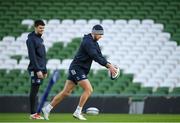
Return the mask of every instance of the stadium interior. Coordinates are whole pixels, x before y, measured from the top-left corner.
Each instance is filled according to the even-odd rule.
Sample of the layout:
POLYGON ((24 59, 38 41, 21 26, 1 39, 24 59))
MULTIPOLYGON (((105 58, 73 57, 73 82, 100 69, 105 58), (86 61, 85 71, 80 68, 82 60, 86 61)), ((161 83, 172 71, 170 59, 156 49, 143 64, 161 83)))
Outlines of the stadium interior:
MULTIPOLYGON (((121 71, 121 76, 116 80, 112 80, 109 78, 107 70, 96 63, 94 63, 88 77, 94 87, 93 95, 108 96, 108 95, 125 96, 130 96, 136 99, 142 100, 146 97, 153 96, 180 96, 180 41, 180 0, 98 0, 94 1, 90 0, 27 0, 28 1, 20 0, 0 0, 0 95, 28 95, 30 86, 28 71, 26 70, 29 63, 26 45, 25 41, 26 41, 28 33, 32 31, 34 20, 39 19, 43 19, 46 24, 45 31, 43 36, 47 52, 47 67, 50 73, 56 69, 60 69, 61 78, 52 89, 51 95, 54 95, 62 89, 67 76, 67 72, 69 65, 72 60, 74 55, 77 50, 83 35, 91 31, 92 26, 96 24, 101 24, 105 30, 105 34, 99 43, 102 49, 103 55, 112 63, 120 67, 121 71)), ((43 93, 45 87, 47 86, 49 78, 44 80, 39 93, 43 93)), ((82 90, 78 87, 71 95, 79 95, 82 90)))

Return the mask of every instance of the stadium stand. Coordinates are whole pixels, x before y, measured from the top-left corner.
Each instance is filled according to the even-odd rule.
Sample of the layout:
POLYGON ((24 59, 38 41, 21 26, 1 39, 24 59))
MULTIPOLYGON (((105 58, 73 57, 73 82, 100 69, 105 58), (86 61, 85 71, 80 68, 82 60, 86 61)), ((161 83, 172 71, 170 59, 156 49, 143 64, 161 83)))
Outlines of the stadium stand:
MULTIPOLYGON (((152 1, 140 0, 113 0, 109 1, 103 0, 95 0, 97 1, 86 0, 82 1, 78 0, 51 0, 53 1, 45 0, 33 0, 25 2, 21 0, 11 1, 0 1, 0 57, 0 94, 28 94, 29 84, 28 74, 26 70, 29 61, 27 58, 27 51, 25 43, 28 32, 32 31, 34 19, 42 18, 46 23, 46 28, 43 37, 45 40, 48 61, 47 66, 49 70, 61 69, 61 80, 58 81, 52 90, 52 94, 57 93, 62 88, 67 75, 67 69, 77 49, 83 34, 89 32, 94 24, 102 24, 105 29, 105 34, 103 39, 99 42, 103 53, 107 59, 121 68, 122 74, 120 78, 114 81, 110 80, 108 76, 108 72, 96 63, 93 63, 91 72, 89 78, 95 87, 94 94, 108 95, 109 94, 133 96, 164 96, 166 95, 175 96, 180 94, 180 69, 180 50, 179 46, 180 42, 180 11, 179 13, 180 4, 179 0, 156 0, 152 1)), ((48 79, 46 79, 41 88, 42 93, 43 89, 47 84, 48 79)), ((82 91, 79 89, 73 93, 75 95, 82 91)))

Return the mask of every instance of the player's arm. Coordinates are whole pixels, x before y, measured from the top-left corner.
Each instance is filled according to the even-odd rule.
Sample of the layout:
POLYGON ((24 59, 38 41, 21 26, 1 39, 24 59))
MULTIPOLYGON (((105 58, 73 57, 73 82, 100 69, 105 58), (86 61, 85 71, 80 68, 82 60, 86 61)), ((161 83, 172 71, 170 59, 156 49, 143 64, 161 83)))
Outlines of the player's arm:
POLYGON ((44 78, 47 78, 48 74, 46 66, 45 67, 45 71, 44 69, 43 74, 44 78))
POLYGON ((41 71, 38 63, 37 60, 35 53, 35 46, 33 40, 29 40, 28 38, 27 42, 27 46, 30 62, 31 60, 33 67, 34 65, 34 69, 37 73, 37 76, 40 78, 44 77, 43 76, 42 71, 41 71))
POLYGON ((100 64, 100 65, 105 66, 107 66, 105 65, 109 62, 102 56, 101 52, 99 52, 97 48, 93 43, 94 42, 89 41, 85 41, 84 46, 84 48, 87 53, 92 59, 100 64))
POLYGON ((104 58, 100 50, 98 51, 97 47, 92 43, 94 42, 89 42, 87 43, 86 41, 85 46, 86 51, 91 58, 103 66, 104 66, 114 75, 115 75, 117 71, 116 70, 115 66, 113 65, 104 58))
POLYGON ((104 66, 113 74, 111 75, 115 75, 117 71, 116 70, 115 66, 113 65, 105 59, 102 55, 102 53, 97 51, 96 47, 95 47, 92 45, 93 46, 89 45, 88 46, 87 52, 90 57, 94 59, 92 60, 94 60, 103 66, 104 66))
POLYGON ((48 73, 46 65, 47 63, 47 62, 46 60, 45 69, 43 70, 44 78, 47 78, 48 73))

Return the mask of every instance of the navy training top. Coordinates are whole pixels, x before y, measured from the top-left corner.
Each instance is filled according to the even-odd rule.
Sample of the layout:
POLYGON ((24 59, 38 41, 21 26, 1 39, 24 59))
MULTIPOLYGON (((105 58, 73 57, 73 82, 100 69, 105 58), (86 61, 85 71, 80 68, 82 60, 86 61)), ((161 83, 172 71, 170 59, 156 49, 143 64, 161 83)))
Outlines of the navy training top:
POLYGON ((107 62, 108 63, 106 59, 104 58, 102 54, 98 43, 93 38, 91 34, 87 34, 89 35, 84 35, 84 36, 80 45, 79 49, 74 58, 70 66, 70 69, 74 67, 77 67, 82 69, 85 73, 86 74, 88 74, 90 70, 91 65, 93 60, 103 66, 106 66, 107 62))
POLYGON ((36 34, 34 31, 32 32, 28 35, 28 38, 26 42, 27 47, 28 51, 28 54, 30 61, 28 68, 29 71, 34 71, 36 72, 41 71, 45 73, 47 73, 46 62, 47 62, 46 59, 46 54, 45 47, 43 43, 44 42, 40 35, 36 34))

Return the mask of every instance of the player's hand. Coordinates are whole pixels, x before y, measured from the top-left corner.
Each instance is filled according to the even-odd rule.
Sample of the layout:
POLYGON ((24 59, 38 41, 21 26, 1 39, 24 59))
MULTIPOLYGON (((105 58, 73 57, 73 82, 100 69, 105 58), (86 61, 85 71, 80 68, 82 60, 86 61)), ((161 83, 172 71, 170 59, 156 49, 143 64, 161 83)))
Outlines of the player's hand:
POLYGON ((42 71, 38 71, 37 73, 37 77, 40 79, 43 79, 44 77, 42 71))
POLYGON ((45 73, 44 76, 44 78, 47 78, 47 75, 49 74, 45 73))
POLYGON ((110 64, 108 68, 108 69, 113 76, 117 73, 117 70, 115 66, 111 64, 110 64))

